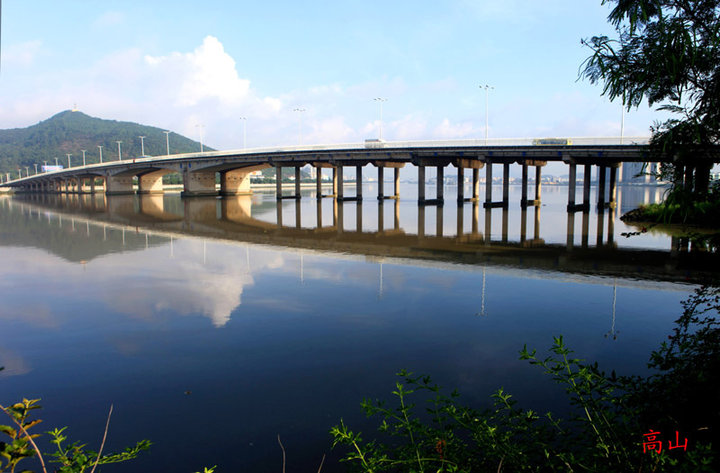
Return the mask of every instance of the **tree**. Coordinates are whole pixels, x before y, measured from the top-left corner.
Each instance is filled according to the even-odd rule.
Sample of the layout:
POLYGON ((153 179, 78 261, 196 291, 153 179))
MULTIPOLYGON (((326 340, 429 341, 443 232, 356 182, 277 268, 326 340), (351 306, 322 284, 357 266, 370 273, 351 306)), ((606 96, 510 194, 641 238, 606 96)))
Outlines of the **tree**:
POLYGON ((698 198, 707 193, 710 169, 720 156, 718 145, 720 141, 720 0, 602 0, 602 4, 611 3, 615 5, 608 18, 618 33, 618 37, 596 36, 582 42, 594 52, 582 65, 580 75, 593 83, 603 83, 603 94, 612 99, 621 98, 624 106, 630 109, 638 106, 643 100, 677 116, 662 123, 656 123, 652 128, 651 151, 673 157, 673 162, 662 167, 663 177, 673 182, 674 190, 691 192, 698 198))

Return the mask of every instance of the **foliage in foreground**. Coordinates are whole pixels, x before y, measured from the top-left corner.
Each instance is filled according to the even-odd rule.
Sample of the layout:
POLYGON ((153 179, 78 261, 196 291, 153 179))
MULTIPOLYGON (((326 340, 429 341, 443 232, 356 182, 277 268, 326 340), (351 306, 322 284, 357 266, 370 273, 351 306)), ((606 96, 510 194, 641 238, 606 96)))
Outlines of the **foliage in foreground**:
POLYGON ((697 168, 698 173, 695 180, 696 190, 703 191, 713 162, 718 159, 720 135, 720 2, 716 0, 602 0, 603 4, 614 5, 608 19, 617 32, 616 37, 595 36, 582 42, 593 52, 583 65, 580 75, 593 83, 603 84, 603 94, 613 100, 619 97, 626 108, 638 107, 645 99, 650 106, 660 105, 659 109, 673 113, 674 117, 652 127, 651 151, 672 157, 674 162, 662 166, 665 177, 673 181, 674 185, 692 187, 692 183, 683 183, 683 166, 697 168))
POLYGON ((493 396, 493 408, 482 411, 462 405, 456 392, 446 395, 429 378, 402 371, 394 392, 398 405, 392 407, 381 401, 364 400, 362 407, 368 416, 379 416, 381 440, 366 441, 342 422, 331 430, 335 446, 342 445, 349 449, 344 460, 357 470, 367 472, 394 471, 432 472, 537 471, 693 472, 718 471, 718 463, 711 446, 719 444, 720 411, 716 404, 720 396, 720 327, 718 323, 720 292, 717 288, 702 288, 684 303, 684 313, 676 322, 674 333, 653 353, 649 365, 658 372, 648 377, 618 377, 601 372, 596 364, 587 364, 573 356, 560 337, 556 337, 548 358, 538 359, 535 351, 521 350, 520 357, 539 367, 564 387, 574 415, 566 420, 520 408, 509 394, 500 389, 493 396), (675 430, 681 434, 679 443, 688 438, 687 449, 643 450, 651 429, 668 435, 665 440, 674 439, 675 430), (429 407, 417 413, 416 402, 427 402, 429 407))
POLYGON ((648 221, 666 223, 676 223, 702 226, 711 228, 720 226, 720 181, 713 181, 707 192, 702 193, 694 192, 678 187, 668 190, 662 203, 645 205, 641 207, 642 215, 648 221))
MULTIPOLYGON (((11 420, 14 425, 0 425, 0 433, 5 434, 10 440, 4 442, 0 440, 0 473, 8 472, 14 473, 22 460, 36 456, 40 463, 42 472, 47 473, 46 457, 52 463, 59 464, 52 470, 58 473, 75 473, 94 472, 99 465, 122 462, 136 458, 139 453, 149 448, 151 444, 148 440, 139 441, 136 445, 116 454, 102 454, 102 444, 99 452, 87 450, 85 445, 77 442, 66 444, 67 437, 63 434, 67 428, 53 429, 47 433, 52 437, 51 442, 55 447, 55 452, 42 454, 35 441, 41 435, 28 432, 30 429, 42 422, 40 419, 30 419, 30 414, 41 407, 37 399, 33 400, 23 399, 23 401, 6 407, 0 404, 0 408, 11 420)), ((32 473, 32 470, 22 470, 22 473, 32 473)))

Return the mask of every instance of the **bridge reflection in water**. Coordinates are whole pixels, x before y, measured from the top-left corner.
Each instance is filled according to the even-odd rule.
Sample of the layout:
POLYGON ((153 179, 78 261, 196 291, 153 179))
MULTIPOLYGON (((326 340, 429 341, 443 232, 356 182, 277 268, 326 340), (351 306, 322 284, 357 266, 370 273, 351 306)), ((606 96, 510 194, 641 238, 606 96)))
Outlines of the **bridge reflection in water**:
POLYGON ((701 281, 712 272, 717 256, 688 250, 687 239, 673 237, 668 249, 638 249, 618 247, 615 241, 615 209, 599 209, 595 212, 566 213, 567 236, 564 242, 547 243, 541 236, 541 206, 520 210, 519 238, 509 239, 509 209, 482 209, 478 203, 455 207, 456 230, 450 233, 444 223, 446 210, 441 206, 416 206, 417 220, 409 218, 407 212, 401 214, 400 200, 377 200, 374 222, 363 221, 365 204, 360 201, 319 200, 311 206, 302 206, 299 200, 289 201, 276 200, 271 196, 242 196, 183 199, 160 195, 125 196, 29 194, 5 200, 6 205, 20 205, 24 212, 55 216, 59 222, 69 218, 86 226, 102 226, 105 235, 110 230, 120 230, 124 234, 128 229, 135 233, 168 238, 196 237, 264 244, 315 251, 356 254, 374 258, 394 258, 479 265, 505 266, 570 273, 664 281, 693 282, 701 281), (500 211, 500 231, 493 232, 493 221, 500 211), (593 235, 590 231, 591 220, 595 220, 593 235), (303 216, 310 208, 313 215, 303 216))

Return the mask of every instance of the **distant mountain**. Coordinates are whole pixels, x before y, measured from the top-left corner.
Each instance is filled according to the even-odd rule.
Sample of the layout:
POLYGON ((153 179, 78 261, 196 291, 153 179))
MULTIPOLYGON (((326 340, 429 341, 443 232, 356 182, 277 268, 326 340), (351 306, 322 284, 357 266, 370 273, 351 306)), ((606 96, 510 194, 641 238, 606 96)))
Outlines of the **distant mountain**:
MULTIPOLYGON (((34 164, 42 165, 44 160, 53 165, 57 156, 60 163, 67 166, 67 153, 71 154, 71 161, 74 166, 82 163, 82 150, 86 149, 86 164, 99 162, 99 146, 103 146, 103 161, 118 160, 118 150, 117 141, 122 141, 121 148, 124 159, 141 156, 141 141, 139 136, 144 136, 145 155, 155 156, 167 154, 166 137, 163 129, 130 122, 123 122, 92 117, 78 111, 64 111, 31 127, 5 130, 0 130, 0 173, 16 172, 27 167, 34 173, 34 164)), ((196 152, 200 150, 200 143, 173 132, 170 136, 170 152, 174 154, 179 153, 196 152)), ((209 151, 213 148, 203 147, 209 151)))

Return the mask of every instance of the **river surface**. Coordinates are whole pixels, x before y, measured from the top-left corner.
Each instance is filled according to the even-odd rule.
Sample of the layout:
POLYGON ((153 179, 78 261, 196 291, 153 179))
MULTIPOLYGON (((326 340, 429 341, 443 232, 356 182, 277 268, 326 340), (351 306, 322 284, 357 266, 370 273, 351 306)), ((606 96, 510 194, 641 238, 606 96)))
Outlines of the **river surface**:
POLYGON ((281 472, 283 456, 276 437, 280 435, 287 454, 287 471, 316 471, 325 453, 324 473, 345 470, 337 461, 342 452, 331 450, 330 428, 341 420, 370 438, 375 424, 360 412, 363 398, 389 398, 400 368, 431 375, 438 384, 460 390, 462 400, 477 407, 489 406, 491 394, 501 386, 527 408, 564 412, 563 392, 536 368, 517 359, 524 344, 543 353, 560 333, 578 356, 624 374, 645 374, 649 354, 666 338, 681 310, 680 303, 703 275, 671 250, 678 243, 663 233, 624 225, 617 216, 642 202, 660 199, 661 187, 621 187, 618 211, 566 214, 567 187, 543 187, 543 206, 520 211, 520 187, 511 187, 510 208, 487 211, 467 203, 458 210, 452 186, 445 189, 445 207, 417 207, 415 186, 402 185, 400 201, 376 202, 376 184, 365 184, 363 205, 322 199, 319 207, 312 191, 303 191, 304 199, 277 202, 272 192, 257 192, 251 197, 181 200, 178 195, 132 197, 76 196, 21 196, 0 198, 0 367, 0 403, 7 404, 25 397, 42 399, 44 423, 35 429, 69 426, 68 435, 97 450, 111 403, 114 408, 106 450, 116 450, 146 437, 155 445, 132 464, 102 471, 193 472, 218 464, 218 472, 281 472))

